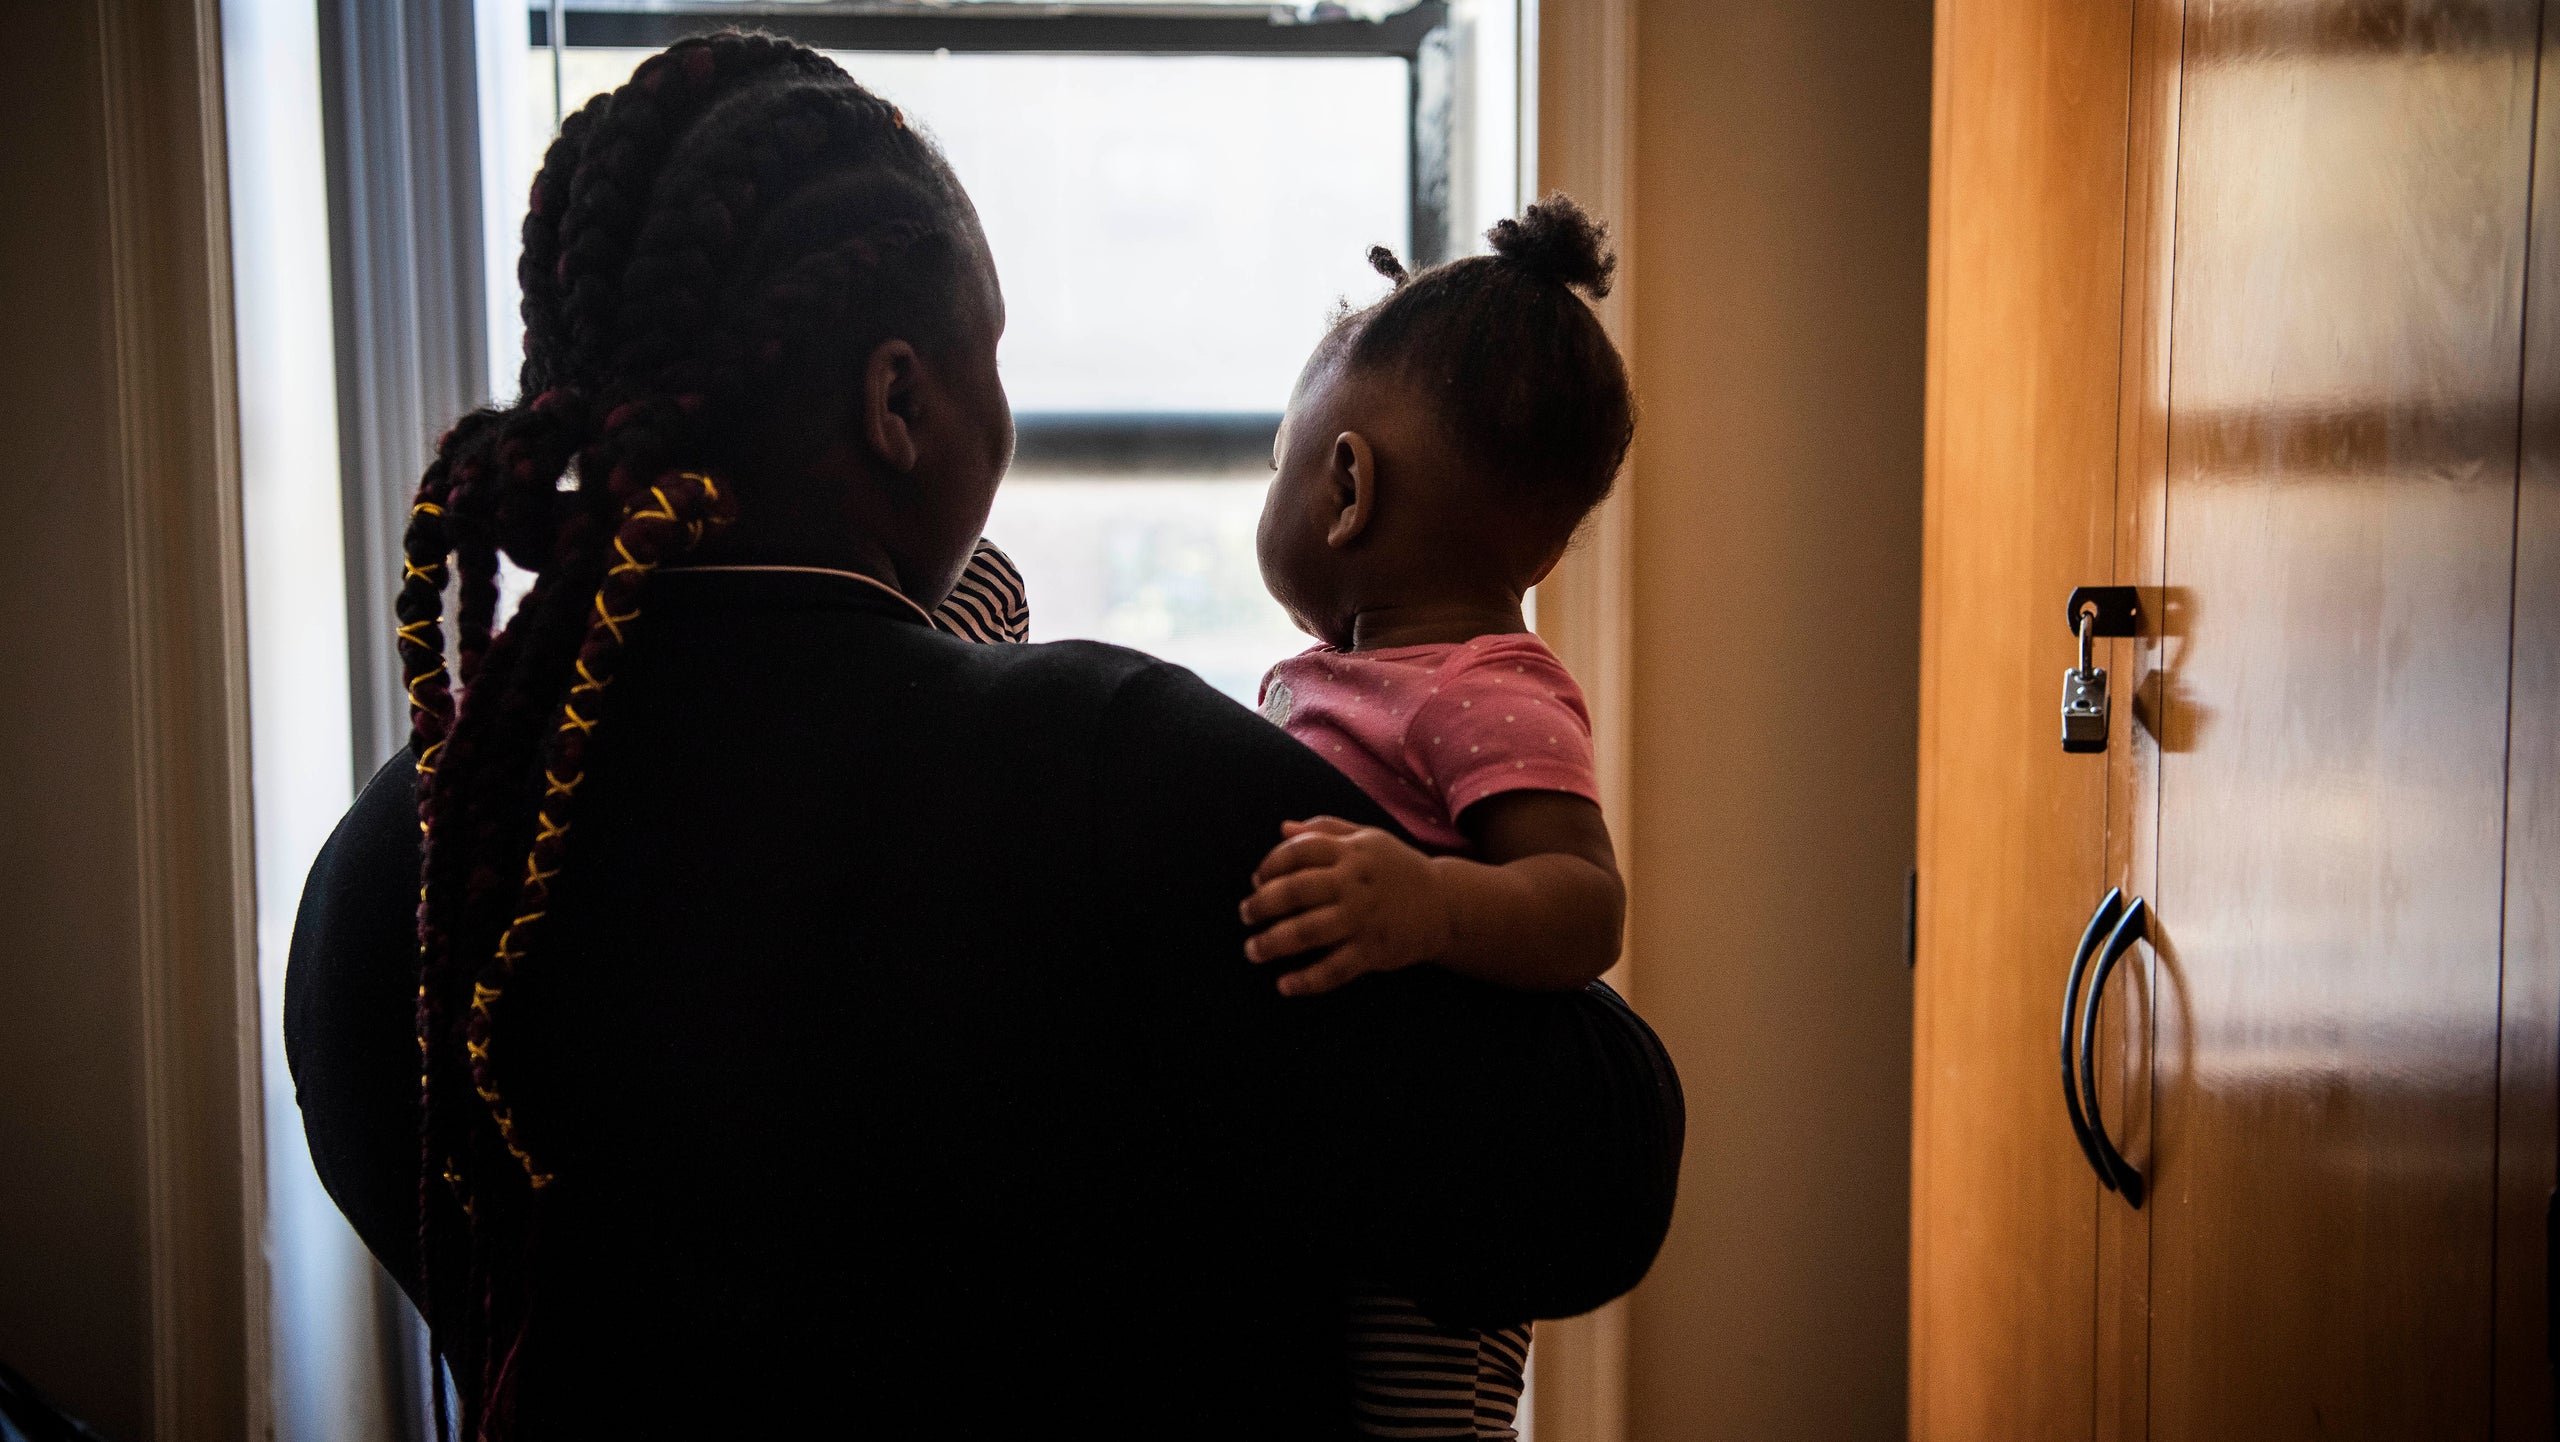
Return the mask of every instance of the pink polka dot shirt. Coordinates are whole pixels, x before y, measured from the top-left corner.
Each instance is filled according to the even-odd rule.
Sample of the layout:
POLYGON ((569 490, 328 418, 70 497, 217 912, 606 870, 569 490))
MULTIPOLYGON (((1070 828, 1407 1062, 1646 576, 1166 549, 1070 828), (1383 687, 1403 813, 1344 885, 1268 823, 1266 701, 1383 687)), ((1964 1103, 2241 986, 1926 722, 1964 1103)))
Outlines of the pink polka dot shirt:
POLYGON ((1469 807, 1497 793, 1547 789, 1598 800, 1591 728, 1583 695, 1567 670, 1534 634, 1514 633, 1443 643, 1352 653, 1321 645, 1275 666, 1262 682, 1261 713, 1336 766, 1373 797, 1425 847, 1444 852, 1462 852, 1468 845, 1455 820, 1469 807))

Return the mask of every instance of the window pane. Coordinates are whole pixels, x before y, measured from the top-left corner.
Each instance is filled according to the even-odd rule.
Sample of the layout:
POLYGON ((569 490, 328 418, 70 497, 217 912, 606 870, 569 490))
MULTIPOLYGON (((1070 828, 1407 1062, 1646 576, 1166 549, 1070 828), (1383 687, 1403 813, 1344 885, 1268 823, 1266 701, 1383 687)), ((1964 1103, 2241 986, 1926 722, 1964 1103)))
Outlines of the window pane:
MULTIPOLYGON (((833 57, 940 143, 979 207, 1008 301, 1002 370, 1017 413, 1274 414, 1283 408, 1298 367, 1341 303, 1364 304, 1384 289, 1364 258, 1372 244, 1408 249, 1409 78, 1407 62, 1393 58, 841 53, 833 57)), ((988 533, 1022 565, 1031 594, 1034 639, 1095 638, 1138 647, 1193 668, 1216 686, 1249 703, 1264 669, 1307 644, 1261 588, 1252 539, 1267 473, 1261 456, 1167 469, 1132 452, 1124 464, 1086 455, 1071 471, 1019 465, 1000 492, 988 533)), ((562 54, 562 87, 569 109, 621 83, 650 51, 573 47, 562 54)), ((526 188, 552 127, 548 50, 530 54, 523 133, 512 147, 526 188)))
POLYGON ((1088 637, 1131 646, 1187 666, 1216 688, 1250 705, 1267 667, 1309 644, 1263 590, 1254 558, 1254 534, 1268 475, 1125 479, 1027 476, 1017 471, 999 490, 988 534, 1021 565, 1030 596, 1033 641, 1088 637))
MULTIPOLYGON (((1278 412, 1303 358, 1342 299, 1374 297, 1381 285, 1364 258, 1372 244, 1407 250, 1409 129, 1406 61, 1388 58, 839 53, 833 57, 936 138, 979 206, 1010 308, 1002 361, 1015 408, 1024 411, 1278 412)), ((650 51, 585 48, 564 52, 562 86, 571 108, 623 81, 650 51)), ((530 86, 520 155, 538 157, 551 131, 546 50, 527 67, 544 83, 530 86)))
POLYGON ((847 69, 919 118, 938 139, 978 205, 1008 294, 1009 326, 1002 361, 1016 408, 1026 411, 1276 411, 1334 305, 1378 289, 1364 256, 1372 244, 1406 248, 1407 64, 1397 59, 967 55, 846 55, 847 69))

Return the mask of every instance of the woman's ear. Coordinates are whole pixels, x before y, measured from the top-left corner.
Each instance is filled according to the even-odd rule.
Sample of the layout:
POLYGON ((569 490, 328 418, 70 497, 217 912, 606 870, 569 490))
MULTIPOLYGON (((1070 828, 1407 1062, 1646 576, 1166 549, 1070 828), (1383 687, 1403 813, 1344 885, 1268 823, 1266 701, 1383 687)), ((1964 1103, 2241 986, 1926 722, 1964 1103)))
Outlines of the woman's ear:
POLYGON ((912 346, 905 340, 893 339, 881 342, 870 355, 862 377, 863 435, 870 449, 896 473, 913 472, 920 458, 919 429, 922 393, 922 363, 912 346))
POLYGON ((1345 431, 1336 437, 1329 460, 1328 477, 1336 512, 1326 531, 1326 544, 1338 549, 1347 547, 1365 532, 1373 516, 1376 499, 1376 479, 1374 453, 1365 438, 1356 431, 1345 431))

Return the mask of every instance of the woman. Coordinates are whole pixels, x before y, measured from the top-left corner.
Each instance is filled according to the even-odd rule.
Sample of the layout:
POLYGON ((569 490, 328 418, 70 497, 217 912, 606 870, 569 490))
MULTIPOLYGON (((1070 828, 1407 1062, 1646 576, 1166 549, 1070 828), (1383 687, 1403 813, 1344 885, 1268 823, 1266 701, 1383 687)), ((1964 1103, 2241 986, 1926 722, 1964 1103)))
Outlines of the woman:
POLYGON ((1379 813, 1316 757, 1179 670, 1109 646, 969 646, 924 624, 962 571, 1012 449, 995 358, 1004 305, 976 215, 949 169, 897 112, 813 52, 767 37, 726 34, 678 44, 566 123, 536 182, 524 239, 525 403, 464 418, 421 482, 400 609, 415 739, 367 788, 313 869, 293 947, 286 1036, 315 1162, 333 1196, 426 1315, 471 1435, 683 1435, 791 1425, 878 1436, 1020 1436, 1084 1422, 1124 1437, 1326 1437, 1346 1427, 1337 1279, 1387 1282, 1453 1319, 1497 1323, 1588 1309, 1635 1283, 1666 1228, 1680 1133, 1678 1086, 1651 1035, 1607 993, 1523 998, 1414 972, 1295 1002, 1242 959, 1238 901, 1284 818, 1379 813), (510 625, 491 636, 500 552, 539 576, 510 625), (459 697, 448 691, 439 597, 455 588, 459 697))

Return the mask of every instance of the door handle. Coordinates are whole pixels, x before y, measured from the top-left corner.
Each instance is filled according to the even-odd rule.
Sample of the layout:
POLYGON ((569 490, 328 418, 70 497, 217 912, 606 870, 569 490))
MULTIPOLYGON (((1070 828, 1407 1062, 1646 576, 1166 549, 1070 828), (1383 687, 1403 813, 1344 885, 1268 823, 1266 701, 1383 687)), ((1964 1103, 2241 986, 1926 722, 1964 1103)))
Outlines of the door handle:
POLYGON ((2101 949, 2080 1018, 2078 1034, 2078 1084, 2090 1136, 2115 1187, 2132 1207, 2140 1209, 2144 1196, 2144 1177, 2117 1150, 2107 1133, 2099 1107, 2092 1062, 2098 1018, 2105 987, 2119 961, 2135 942, 2147 936, 2148 902, 2135 897, 2109 933, 2101 949))
POLYGON ((2117 1185, 2114 1176, 2102 1159, 2081 1101, 2080 1084, 2075 1069, 2075 1037, 2082 981, 2091 959, 2117 920, 2122 907, 2122 892, 2120 888, 2109 890, 2093 913, 2080 940, 2067 975, 2060 1030, 2060 1075, 2068 1118, 2080 1148, 2102 1185, 2113 1191, 2117 1185))

